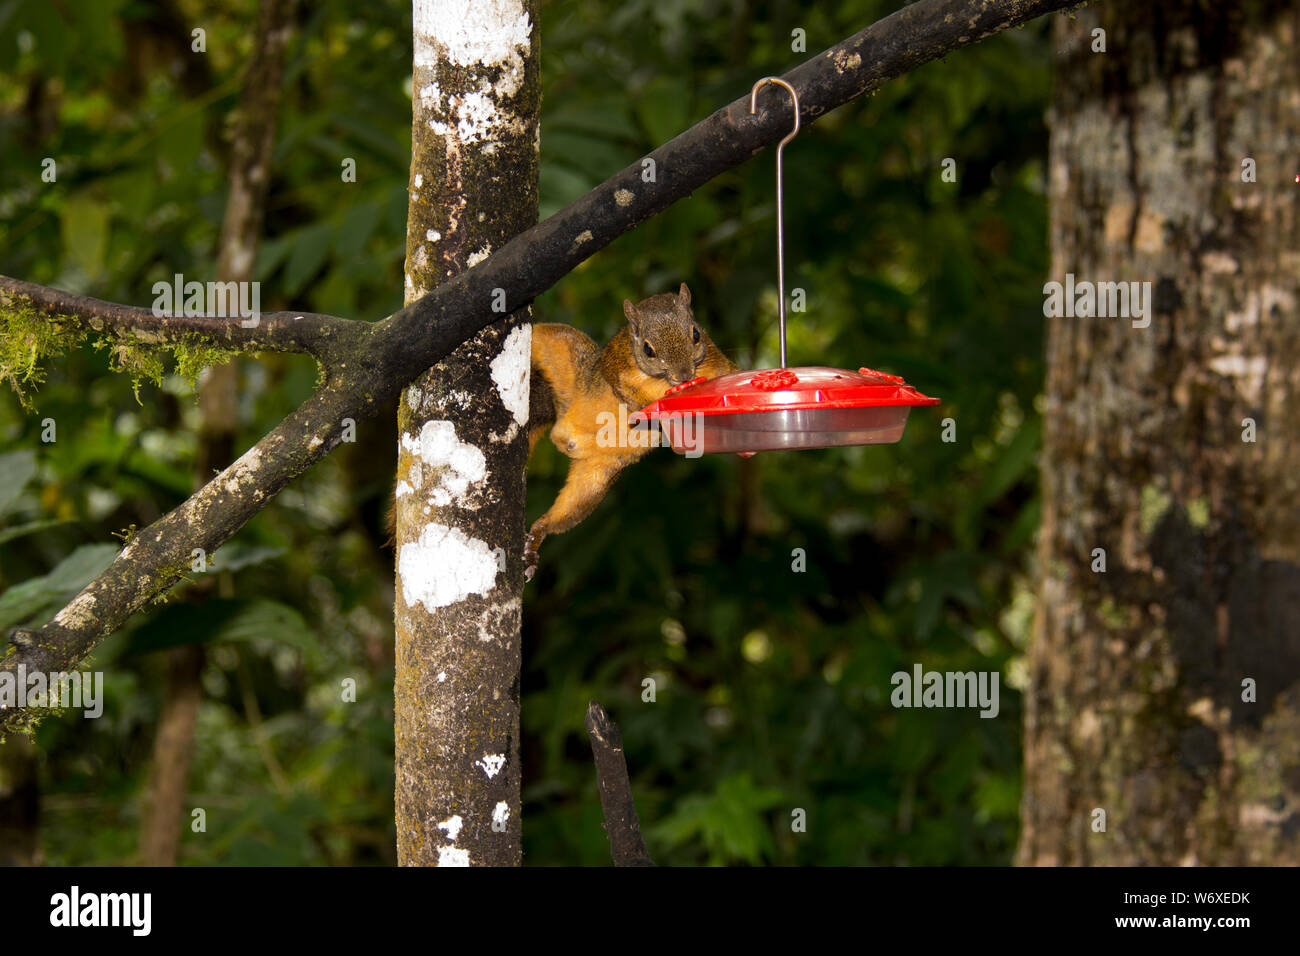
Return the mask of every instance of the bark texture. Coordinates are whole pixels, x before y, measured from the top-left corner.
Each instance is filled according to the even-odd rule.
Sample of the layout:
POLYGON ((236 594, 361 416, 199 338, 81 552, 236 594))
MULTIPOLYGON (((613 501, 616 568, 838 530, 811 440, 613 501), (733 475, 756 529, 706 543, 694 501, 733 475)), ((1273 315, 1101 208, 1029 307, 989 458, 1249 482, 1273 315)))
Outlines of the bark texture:
POLYGON ((605 829, 610 842, 612 858, 616 866, 654 866, 643 839, 632 793, 621 734, 617 726, 599 703, 590 700, 585 722, 593 752, 605 829))
POLYGON ((1149 328, 1122 318, 1060 318, 1049 321, 1039 600, 1028 694, 1021 862, 1028 864, 1300 864, 1300 465, 1295 415, 1300 411, 1300 185, 1300 7, 1293 3, 1155 0, 1093 5, 1057 22, 1055 44, 1060 56, 1051 143, 1052 279, 1151 281, 1153 304, 1149 328), (1106 52, 1092 52, 1097 27, 1105 29, 1106 52), (1256 442, 1243 441, 1244 418, 1256 423, 1256 442), (1097 809, 1106 811, 1104 833, 1094 827, 1097 809), (1098 547, 1105 550, 1105 571, 1096 570, 1098 547))
MULTIPOLYGON (((400 405, 396 506, 396 808, 399 862, 404 865, 518 865, 521 861, 519 726, 520 621, 523 568, 518 544, 523 536, 531 328, 529 310, 507 301, 504 290, 485 289, 491 308, 506 319, 476 333, 407 387, 400 405)), ((535 0, 492 0, 468 5, 416 0, 414 7, 413 137, 405 289, 408 304, 482 259, 537 220, 539 73, 535 0)))

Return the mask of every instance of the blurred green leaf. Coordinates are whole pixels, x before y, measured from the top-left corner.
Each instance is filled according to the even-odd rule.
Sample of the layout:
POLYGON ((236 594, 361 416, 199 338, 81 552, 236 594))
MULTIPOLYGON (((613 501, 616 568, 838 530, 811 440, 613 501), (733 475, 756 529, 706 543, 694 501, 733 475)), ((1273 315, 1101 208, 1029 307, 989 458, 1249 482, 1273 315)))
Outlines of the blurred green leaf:
POLYGON ((109 565, 118 552, 118 547, 108 544, 82 545, 61 561, 47 574, 24 581, 7 589, 0 597, 0 630, 24 623, 39 611, 54 603, 62 603, 69 599, 109 565))
POLYGON ((284 294, 291 296, 299 292, 324 264, 334 237, 335 229, 333 225, 327 222, 301 229, 297 234, 284 272, 283 285, 284 294))
POLYGON ((182 645, 224 642, 248 642, 263 639, 313 652, 317 646, 315 637, 298 611, 280 602, 265 599, 215 598, 199 603, 178 602, 168 605, 132 633, 123 655, 148 653, 182 645))
POLYGON ((29 481, 33 478, 36 472, 36 455, 33 449, 20 449, 15 451, 0 454, 0 517, 9 514, 29 481))
POLYGON ((69 199, 64 206, 62 218, 63 241, 67 263, 90 277, 98 277, 104 267, 105 251, 107 247, 110 212, 108 205, 92 195, 81 193, 69 199))

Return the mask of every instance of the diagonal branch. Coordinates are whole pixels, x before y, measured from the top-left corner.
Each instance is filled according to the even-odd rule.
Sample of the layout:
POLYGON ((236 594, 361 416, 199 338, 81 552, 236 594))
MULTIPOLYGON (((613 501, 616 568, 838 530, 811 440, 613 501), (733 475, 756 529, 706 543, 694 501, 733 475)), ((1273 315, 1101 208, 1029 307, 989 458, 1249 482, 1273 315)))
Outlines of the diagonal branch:
MULTIPOLYGON (((791 121, 782 99, 763 97, 764 108, 750 116, 747 95, 722 108, 648 155, 656 164, 656 182, 642 182, 642 162, 631 165, 561 211, 517 236, 476 266, 452 278, 380 324, 352 323, 354 341, 329 364, 326 383, 278 426, 195 495, 133 538, 108 568, 41 629, 16 634, 13 650, 0 663, 0 675, 24 664, 28 670, 60 670, 72 666, 156 594, 175 583, 195 547, 211 552, 236 532, 281 489, 340 443, 344 418, 359 420, 370 416, 415 377, 480 329, 524 306, 609 242, 786 135, 791 121)), ((782 77, 798 91, 804 124, 931 60, 1046 13, 1077 5, 1077 0, 918 0, 809 60, 782 77)))
POLYGON ((328 366, 365 331, 366 323, 315 313, 278 312, 260 313, 256 326, 245 327, 238 316, 157 315, 151 309, 107 302, 0 275, 0 306, 7 308, 27 307, 55 322, 71 325, 77 330, 116 335, 144 345, 186 344, 195 337, 220 348, 244 352, 286 352, 311 354, 328 366))

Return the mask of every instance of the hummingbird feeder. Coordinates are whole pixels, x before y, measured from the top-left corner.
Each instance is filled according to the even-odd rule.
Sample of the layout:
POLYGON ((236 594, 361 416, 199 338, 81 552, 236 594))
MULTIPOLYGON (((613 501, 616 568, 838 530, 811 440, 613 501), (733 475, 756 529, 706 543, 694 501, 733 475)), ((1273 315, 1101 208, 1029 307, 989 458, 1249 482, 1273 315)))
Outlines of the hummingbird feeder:
POLYGON ((901 439, 911 406, 938 405, 939 399, 925 396, 896 376, 863 367, 856 371, 819 366, 786 367, 782 150, 799 132, 799 106, 796 91, 780 77, 764 77, 751 89, 750 114, 755 113, 757 92, 766 84, 780 85, 792 95, 794 127, 779 143, 776 158, 777 230, 780 354, 781 368, 740 371, 710 379, 698 378, 673 387, 661 398, 630 417, 630 421, 657 422, 675 451, 682 454, 737 453, 747 456, 760 451, 823 448, 841 446, 894 443, 901 439))

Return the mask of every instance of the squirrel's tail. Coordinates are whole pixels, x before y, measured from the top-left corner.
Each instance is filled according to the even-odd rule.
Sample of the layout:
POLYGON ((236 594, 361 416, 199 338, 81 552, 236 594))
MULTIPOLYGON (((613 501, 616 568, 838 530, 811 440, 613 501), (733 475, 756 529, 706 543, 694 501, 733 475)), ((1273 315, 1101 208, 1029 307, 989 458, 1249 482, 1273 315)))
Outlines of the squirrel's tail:
POLYGON ((529 409, 529 422, 528 427, 530 455, 538 440, 555 424, 557 417, 554 389, 541 368, 535 364, 531 367, 530 382, 529 409))

